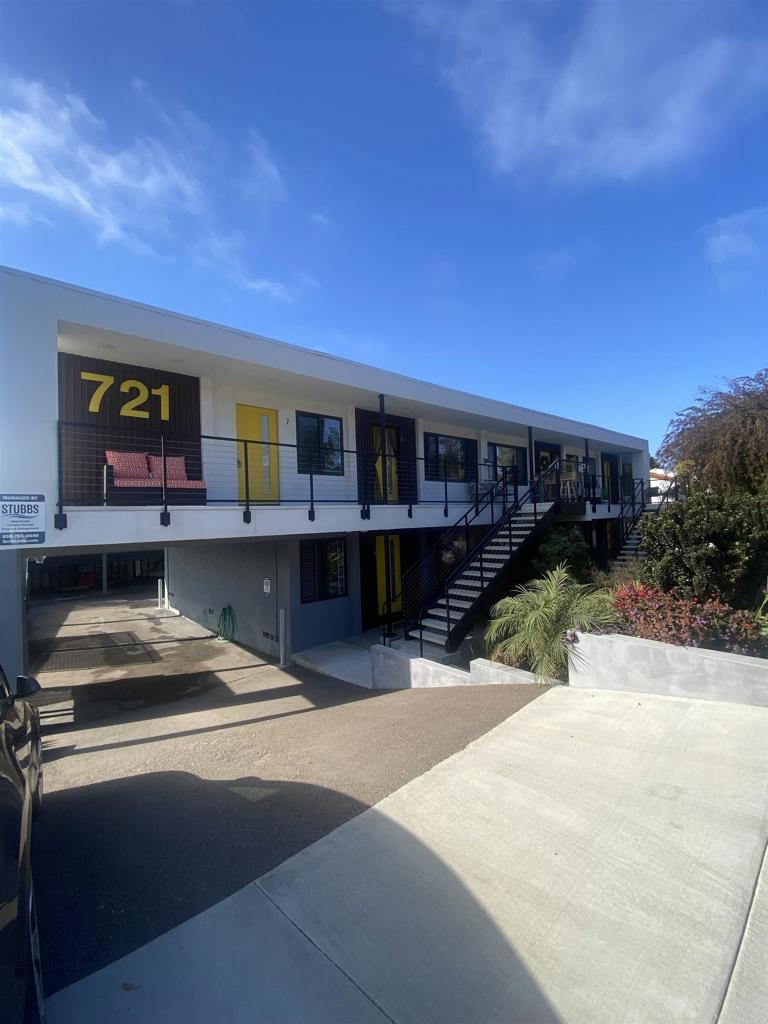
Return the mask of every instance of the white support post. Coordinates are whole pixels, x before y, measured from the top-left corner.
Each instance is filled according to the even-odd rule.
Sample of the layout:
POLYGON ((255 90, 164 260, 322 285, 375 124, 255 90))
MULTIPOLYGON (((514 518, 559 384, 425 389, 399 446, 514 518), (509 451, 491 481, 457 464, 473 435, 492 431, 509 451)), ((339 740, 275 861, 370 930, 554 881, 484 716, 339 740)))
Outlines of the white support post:
POLYGON ((280 608, 278 616, 279 649, 280 663, 280 667, 286 667, 288 663, 287 660, 285 629, 286 616, 284 608, 280 608))

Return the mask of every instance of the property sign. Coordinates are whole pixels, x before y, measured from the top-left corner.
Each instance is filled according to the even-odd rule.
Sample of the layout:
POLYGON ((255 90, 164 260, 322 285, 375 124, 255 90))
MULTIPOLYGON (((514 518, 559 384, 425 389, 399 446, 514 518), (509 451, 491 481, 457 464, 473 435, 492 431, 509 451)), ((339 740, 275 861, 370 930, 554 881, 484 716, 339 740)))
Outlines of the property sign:
POLYGON ((0 546, 12 545, 25 546, 45 543, 45 496, 41 494, 0 494, 0 546))

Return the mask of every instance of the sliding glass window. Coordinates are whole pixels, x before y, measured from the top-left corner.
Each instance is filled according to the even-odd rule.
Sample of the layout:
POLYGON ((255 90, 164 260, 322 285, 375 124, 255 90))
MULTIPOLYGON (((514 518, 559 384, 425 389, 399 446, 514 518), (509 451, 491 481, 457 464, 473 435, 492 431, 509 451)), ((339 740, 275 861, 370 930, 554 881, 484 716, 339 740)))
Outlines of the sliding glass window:
POLYGON ((431 481, 472 481, 476 480, 477 460, 477 442, 472 439, 429 433, 424 433, 425 466, 425 479, 431 481))
POLYGON ((488 443, 488 457, 494 468, 494 475, 497 480, 502 480, 505 468, 508 483, 512 483, 517 473, 517 484, 527 484, 528 478, 527 465, 528 455, 526 447, 492 443, 488 443))
POLYGON ((312 473, 320 475, 344 475, 343 437, 342 420, 338 417, 302 412, 296 412, 298 457, 298 472, 304 474, 312 473))

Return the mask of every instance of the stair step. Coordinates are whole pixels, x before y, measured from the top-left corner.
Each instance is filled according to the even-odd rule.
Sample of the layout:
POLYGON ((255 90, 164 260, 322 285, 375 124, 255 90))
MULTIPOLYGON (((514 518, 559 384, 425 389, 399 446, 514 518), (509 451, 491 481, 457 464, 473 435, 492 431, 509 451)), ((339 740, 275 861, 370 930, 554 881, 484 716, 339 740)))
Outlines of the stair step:
MULTIPOLYGON (((450 606, 452 610, 455 607, 462 610, 465 610, 469 608, 474 604, 474 600, 472 600, 456 596, 449 590, 450 598, 450 606)), ((447 608, 448 603, 446 598, 442 598, 438 603, 436 607, 439 608, 447 608)))
POLYGON ((422 621, 423 628, 428 629, 433 632, 445 633, 447 636, 448 629, 447 620, 425 617, 422 621))
MULTIPOLYGON (((424 642, 428 642, 444 648, 447 640, 447 635, 441 635, 428 630, 422 630, 422 638, 424 642)), ((418 629, 410 633, 411 638, 415 640, 419 640, 419 634, 418 629)))

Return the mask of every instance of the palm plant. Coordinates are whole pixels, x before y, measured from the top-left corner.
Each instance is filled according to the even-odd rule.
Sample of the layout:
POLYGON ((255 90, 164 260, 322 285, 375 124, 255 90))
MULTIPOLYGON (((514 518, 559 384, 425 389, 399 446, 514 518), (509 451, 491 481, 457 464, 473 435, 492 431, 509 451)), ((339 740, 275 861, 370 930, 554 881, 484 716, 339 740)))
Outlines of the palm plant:
POLYGON ((514 593, 498 602, 491 611, 492 618, 486 630, 486 642, 492 647, 494 659, 518 665, 527 665, 539 679, 552 678, 566 680, 569 663, 573 656, 573 632, 578 629, 588 631, 612 623, 615 618, 610 595, 591 586, 577 583, 571 576, 566 563, 561 563, 554 569, 546 572, 544 576, 516 589, 514 593))

